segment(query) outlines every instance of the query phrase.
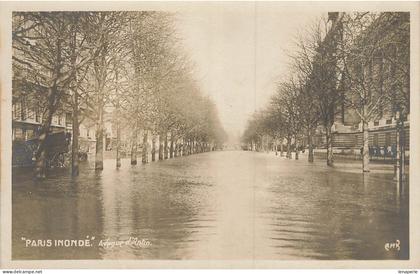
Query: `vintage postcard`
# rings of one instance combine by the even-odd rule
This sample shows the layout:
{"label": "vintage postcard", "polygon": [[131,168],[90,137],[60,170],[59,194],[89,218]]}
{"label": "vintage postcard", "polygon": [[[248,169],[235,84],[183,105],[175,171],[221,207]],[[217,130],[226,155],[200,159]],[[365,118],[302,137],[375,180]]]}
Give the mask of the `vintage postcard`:
{"label": "vintage postcard", "polygon": [[420,268],[420,227],[419,146],[420,139],[419,48],[420,2],[140,2],[1,2],[1,247],[0,268],[406,268]]}

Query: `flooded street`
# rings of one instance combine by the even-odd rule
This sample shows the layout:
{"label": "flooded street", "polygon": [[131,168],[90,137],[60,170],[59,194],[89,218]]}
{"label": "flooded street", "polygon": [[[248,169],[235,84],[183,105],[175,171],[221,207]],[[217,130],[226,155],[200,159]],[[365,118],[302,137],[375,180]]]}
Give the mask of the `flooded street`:
{"label": "flooded street", "polygon": [[[193,155],[155,162],[144,165],[130,166],[129,159],[123,159],[121,169],[115,170],[115,160],[105,160],[103,172],[95,172],[92,165],[85,163],[78,178],[72,181],[67,170],[58,171],[43,182],[32,181],[32,175],[21,172],[13,174],[13,206],[12,259],[234,259],[407,259],[409,255],[408,200],[406,196],[397,197],[396,185],[392,180],[393,174],[389,172],[373,172],[364,175],[350,168],[327,168],[324,162],[309,164],[303,158],[297,161],[278,157],[271,154],[242,151],[220,151]],[[33,240],[62,239],[93,239],[91,247],[58,247],[26,246],[22,237]],[[100,246],[100,242],[127,241],[130,237],[150,242],[147,246],[122,245],[109,248]],[[400,250],[394,249],[387,251],[383,246],[400,240]]]}

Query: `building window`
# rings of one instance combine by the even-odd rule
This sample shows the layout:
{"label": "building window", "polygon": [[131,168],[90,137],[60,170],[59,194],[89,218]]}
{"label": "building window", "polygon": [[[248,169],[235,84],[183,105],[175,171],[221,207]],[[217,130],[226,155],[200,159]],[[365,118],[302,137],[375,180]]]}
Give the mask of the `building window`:
{"label": "building window", "polygon": [[388,125],[392,123],[392,119],[387,119],[386,122],[387,126]]}
{"label": "building window", "polygon": [[27,118],[26,115],[26,101],[24,97],[22,97],[21,100],[21,104],[20,111],[21,119],[22,121],[26,119]]}
{"label": "building window", "polygon": [[28,108],[28,116],[27,118],[31,120],[35,120],[35,112],[33,108]]}
{"label": "building window", "polygon": [[58,125],[62,125],[62,115],[60,114],[57,115]]}
{"label": "building window", "polygon": [[90,138],[90,132],[88,128],[86,132],[88,138]]}
{"label": "building window", "polygon": [[71,126],[72,124],[72,114],[71,112],[67,112],[66,115],[66,126]]}
{"label": "building window", "polygon": [[15,140],[23,140],[24,138],[24,133],[22,129],[20,128],[16,128],[15,131]]}
{"label": "building window", "polygon": [[374,146],[378,146],[378,138],[379,140],[378,136],[379,137],[377,133],[375,133],[373,137],[373,144]]}
{"label": "building window", "polygon": [[33,139],[35,135],[34,134],[34,130],[30,129],[29,128],[26,132],[26,140],[31,139]]}
{"label": "building window", "polygon": [[386,132],[385,135],[385,145],[386,147],[391,146],[391,132]]}
{"label": "building window", "polygon": [[20,102],[16,102],[13,106],[13,119],[18,120],[21,118],[21,104]]}
{"label": "building window", "polygon": [[374,121],[374,126],[379,126],[379,121]]}
{"label": "building window", "polygon": [[35,121],[40,123],[41,121],[40,108],[37,106],[35,110]]}

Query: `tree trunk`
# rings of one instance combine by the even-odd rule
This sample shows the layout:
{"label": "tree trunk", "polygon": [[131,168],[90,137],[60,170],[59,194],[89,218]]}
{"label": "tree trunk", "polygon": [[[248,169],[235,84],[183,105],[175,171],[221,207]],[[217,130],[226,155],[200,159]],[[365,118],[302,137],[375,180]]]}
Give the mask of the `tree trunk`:
{"label": "tree trunk", "polygon": [[[121,131],[118,121],[117,123],[117,127],[116,132],[117,130],[116,143],[116,166],[117,168],[121,167],[121,157],[120,153],[121,147]],[[119,108],[118,110],[119,104],[117,100],[117,113],[119,112]]]}
{"label": "tree trunk", "polygon": [[185,143],[185,138],[182,139],[181,152],[181,156],[185,156],[185,147],[186,141]]}
{"label": "tree trunk", "polygon": [[[46,177],[47,165],[47,150],[46,143],[49,132],[51,125],[52,117],[54,113],[54,107],[50,98],[50,103],[48,108],[47,117],[43,122],[39,138],[39,143],[35,155],[36,160],[35,161],[35,177],[38,179],[43,179]],[[50,88],[50,93],[49,97],[54,97],[52,94],[53,91]]]}
{"label": "tree trunk", "polygon": [[135,126],[132,133],[131,148],[131,165],[137,165],[137,127]]}
{"label": "tree trunk", "polygon": [[327,165],[329,166],[333,166],[334,159],[333,158],[333,152],[332,137],[331,126],[327,126],[326,128],[326,132],[327,152]]}
{"label": "tree trunk", "polygon": [[362,120],[363,130],[363,156],[362,154],[363,160],[363,172],[369,172],[369,140],[368,123],[365,119],[363,122]]}
{"label": "tree trunk", "polygon": [[115,76],[116,96],[116,111],[117,117],[116,130],[117,131],[116,135],[116,166],[117,168],[121,167],[121,157],[120,153],[121,147],[121,132],[119,120],[120,120],[120,104],[118,88],[118,69],[116,69],[115,72]]}
{"label": "tree trunk", "polygon": [[38,179],[43,179],[46,177],[47,167],[47,158],[48,156],[46,143],[49,133],[51,125],[52,117],[61,98],[62,94],[57,88],[56,84],[59,79],[61,74],[62,64],[62,39],[55,39],[56,50],[55,59],[55,64],[53,72],[51,76],[52,82],[54,82],[53,86],[49,87],[47,96],[48,100],[47,117],[43,122],[40,135],[39,140],[38,146],[35,155],[35,177]]}
{"label": "tree trunk", "polygon": [[73,104],[72,109],[73,107],[72,116],[72,153],[71,172],[72,176],[78,176],[79,174],[79,121],[78,116],[79,112],[78,105],[78,97],[77,88],[75,87],[73,91]]}
{"label": "tree trunk", "polygon": [[104,136],[103,135],[103,105],[99,106],[98,117],[97,127],[96,132],[96,140],[95,161],[95,170],[103,170],[103,151],[104,147],[103,140]]}
{"label": "tree trunk", "polygon": [[103,69],[100,65],[95,63],[95,73],[96,77],[95,82],[95,90],[97,94],[98,114],[96,133],[96,139],[95,162],[95,170],[103,170],[103,161],[104,139],[103,141],[104,135],[104,105],[103,101],[104,101],[103,89],[104,83],[101,82],[101,76],[99,71],[102,71]]}
{"label": "tree trunk", "polygon": [[310,130],[308,130],[308,162],[314,162],[314,157],[313,144],[312,131]]}
{"label": "tree trunk", "polygon": [[143,141],[142,158],[142,163],[144,164],[148,162],[148,130],[144,130],[143,137]]}
{"label": "tree trunk", "polygon": [[170,144],[169,158],[173,158],[174,154],[174,139],[173,134],[171,131]]}
{"label": "tree trunk", "polygon": [[79,116],[78,89],[77,80],[76,61],[77,57],[76,52],[76,30],[75,32],[76,22],[75,17],[72,17],[71,24],[71,30],[72,36],[70,44],[71,50],[71,60],[73,73],[73,77],[72,82],[73,82],[72,91],[73,91],[72,98],[72,143],[71,172],[72,176],[79,176],[79,121],[78,114]]}
{"label": "tree trunk", "polygon": [[289,137],[287,140],[287,151],[286,158],[291,159],[291,145],[290,143],[291,141]]}
{"label": "tree trunk", "polygon": [[151,159],[152,157],[152,162],[156,160],[156,154],[155,156],[156,152],[156,134],[153,134],[152,137],[152,148],[151,155],[152,153]]}
{"label": "tree trunk", "polygon": [[163,156],[164,152],[163,151],[164,147],[163,142],[163,135],[164,134],[160,133],[159,138],[159,149],[158,156],[159,160],[163,160]]}
{"label": "tree trunk", "polygon": [[164,159],[168,159],[168,138],[167,133],[165,133],[164,146]]}
{"label": "tree trunk", "polygon": [[[39,139],[40,141],[40,145],[38,149],[35,166],[35,177],[38,179],[44,179],[46,176],[46,168],[47,170],[46,163],[46,155],[45,142],[47,135],[48,134],[45,133],[41,134]],[[41,143],[45,143],[43,144],[41,145]]]}
{"label": "tree trunk", "polygon": [[298,160],[299,158],[299,147],[296,137],[295,138],[295,160]]}
{"label": "tree trunk", "polygon": [[96,139],[95,162],[95,170],[103,170],[103,165],[104,135],[104,90],[106,75],[106,58],[105,54],[106,50],[105,48],[101,55],[94,59],[94,65],[95,87],[95,92],[97,96],[97,101],[96,103],[98,107],[97,112],[98,115],[96,133]]}
{"label": "tree trunk", "polygon": [[394,169],[395,175],[394,173],[395,178],[393,178],[397,181],[399,190],[401,189],[400,186],[401,180],[402,182],[401,170],[401,137],[400,126],[400,122],[401,121],[397,120],[396,135],[396,163],[394,167]]}
{"label": "tree trunk", "polygon": [[281,140],[280,147],[280,156],[283,157],[284,150],[283,145],[283,141],[285,140]]}
{"label": "tree trunk", "polygon": [[402,119],[401,122],[400,147],[400,160],[401,166],[400,164],[401,172],[401,181],[404,181],[405,179],[405,132],[404,119]]}
{"label": "tree trunk", "polygon": [[276,157],[278,154],[278,147],[277,140],[275,140],[274,147]]}

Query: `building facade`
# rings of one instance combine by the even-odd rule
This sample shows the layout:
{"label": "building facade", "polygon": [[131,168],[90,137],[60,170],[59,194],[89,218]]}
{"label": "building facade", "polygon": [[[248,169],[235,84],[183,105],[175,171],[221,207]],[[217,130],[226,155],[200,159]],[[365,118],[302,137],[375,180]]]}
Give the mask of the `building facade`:
{"label": "building facade", "polygon": [[[409,72],[404,74],[404,69],[397,70],[402,67],[409,71],[409,13],[389,13],[385,12],[378,15],[362,33],[354,40],[354,54],[357,58],[349,58],[340,78],[339,90],[343,95],[336,108],[334,123],[332,127],[334,148],[352,153],[359,153],[363,143],[363,126],[361,117],[358,113],[362,113],[364,107],[360,102],[361,98],[366,98],[374,103],[378,102],[374,113],[367,123],[367,128],[369,135],[369,149],[371,156],[394,156],[397,142],[397,131],[401,132],[403,147],[406,151],[405,155],[409,155],[410,121],[409,98]],[[320,148],[325,147],[326,143],[324,130],[319,126],[315,140],[315,145]],[[356,97],[360,95],[350,91],[350,85],[358,85],[363,85],[366,90],[367,97]],[[341,13],[329,13],[330,26],[337,25],[337,21],[345,15]],[[353,79],[357,75],[364,80],[349,81],[350,77],[348,73],[352,73]],[[398,110],[401,114],[401,120],[396,120]],[[345,39],[345,31],[337,37]],[[368,52],[362,52],[366,47]],[[397,127],[401,122],[401,129]],[[367,56],[361,59],[360,56]]]}

